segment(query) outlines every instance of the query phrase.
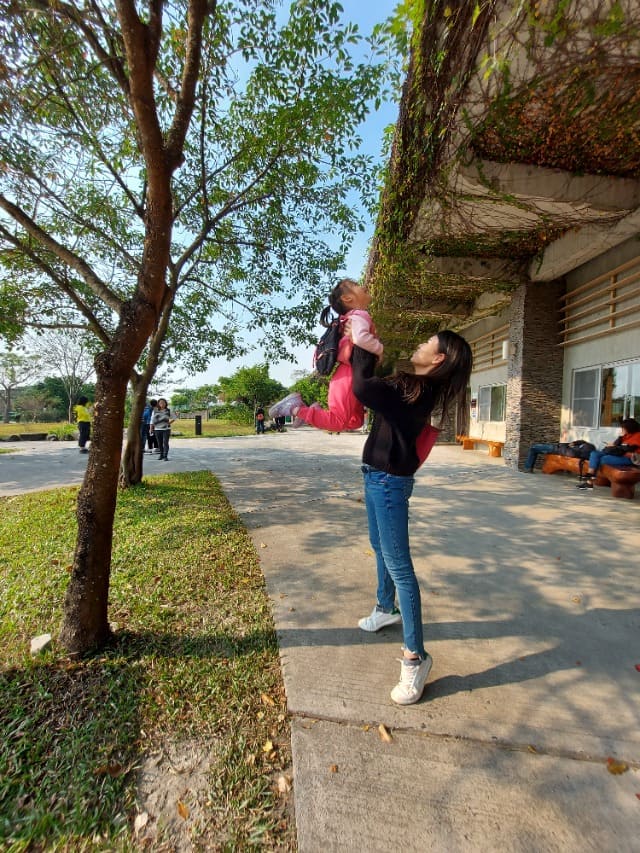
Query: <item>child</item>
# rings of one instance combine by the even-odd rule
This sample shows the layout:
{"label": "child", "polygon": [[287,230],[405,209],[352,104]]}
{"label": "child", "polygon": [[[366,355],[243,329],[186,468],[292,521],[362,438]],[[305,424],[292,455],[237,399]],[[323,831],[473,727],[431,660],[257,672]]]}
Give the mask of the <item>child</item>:
{"label": "child", "polygon": [[341,328],[350,320],[352,340],[343,334],[340,340],[338,355],[338,366],[330,380],[328,396],[328,410],[322,409],[318,402],[306,407],[299,392],[292,393],[269,409],[271,418],[294,415],[293,427],[298,427],[306,423],[320,429],[336,432],[359,429],[364,424],[364,407],[355,397],[352,390],[352,369],[350,360],[354,344],[380,358],[383,351],[383,344],[376,335],[374,325],[367,309],[371,301],[371,295],[353,279],[345,278],[340,281],[330,294],[329,305],[321,312],[320,323],[327,328],[330,324],[332,308],[339,316]]}
{"label": "child", "polygon": [[78,398],[78,403],[72,408],[75,415],[78,426],[79,435],[78,442],[80,454],[89,452],[85,444],[90,441],[91,423],[91,414],[87,405],[89,401],[85,395]]}

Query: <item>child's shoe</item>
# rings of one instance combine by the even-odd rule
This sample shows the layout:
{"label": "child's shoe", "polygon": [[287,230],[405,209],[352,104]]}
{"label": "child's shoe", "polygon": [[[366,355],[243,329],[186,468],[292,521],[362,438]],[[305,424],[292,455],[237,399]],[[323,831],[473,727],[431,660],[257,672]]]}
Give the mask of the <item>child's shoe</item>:
{"label": "child's shoe", "polygon": [[293,392],[283,399],[273,405],[269,410],[269,416],[273,418],[291,415],[293,409],[305,405],[299,392]]}
{"label": "child's shoe", "polygon": [[[296,429],[301,427],[307,425],[307,421],[300,417],[298,417],[296,413],[290,426],[295,429]],[[308,408],[322,408],[321,404],[315,402]]]}

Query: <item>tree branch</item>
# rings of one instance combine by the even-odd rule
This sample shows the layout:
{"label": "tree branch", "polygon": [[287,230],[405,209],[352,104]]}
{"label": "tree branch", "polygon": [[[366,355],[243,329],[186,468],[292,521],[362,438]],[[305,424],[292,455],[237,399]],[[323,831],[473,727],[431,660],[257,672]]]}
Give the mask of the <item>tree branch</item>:
{"label": "tree branch", "polygon": [[123,305],[122,300],[98,277],[87,263],[65,247],[59,243],[20,208],[0,194],[0,207],[31,236],[48,249],[65,264],[76,271],[89,287],[106,305],[120,315]]}

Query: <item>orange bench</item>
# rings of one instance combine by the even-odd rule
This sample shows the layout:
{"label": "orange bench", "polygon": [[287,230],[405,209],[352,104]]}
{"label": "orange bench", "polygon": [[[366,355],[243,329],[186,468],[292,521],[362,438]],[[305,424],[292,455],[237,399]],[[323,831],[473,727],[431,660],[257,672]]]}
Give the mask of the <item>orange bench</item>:
{"label": "orange bench", "polygon": [[[610,486],[612,496],[622,498],[633,499],[635,494],[635,485],[640,482],[640,469],[633,467],[620,468],[608,465],[601,465],[598,470],[594,481],[597,486]],[[566,471],[580,475],[580,462],[583,461],[583,473],[587,472],[587,461],[555,454],[549,453],[545,455],[542,471],[549,474],[559,471]]]}
{"label": "orange bench", "polygon": [[488,446],[488,455],[492,457],[502,457],[502,449],[504,446],[504,442],[483,438],[461,435],[456,435],[456,441],[462,443],[462,450],[476,450],[476,444],[484,444]]}

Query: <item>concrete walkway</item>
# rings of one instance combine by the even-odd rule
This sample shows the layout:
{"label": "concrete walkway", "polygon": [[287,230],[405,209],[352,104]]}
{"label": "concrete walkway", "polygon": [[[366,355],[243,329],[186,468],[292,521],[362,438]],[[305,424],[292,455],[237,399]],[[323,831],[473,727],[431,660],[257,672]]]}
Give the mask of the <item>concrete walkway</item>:
{"label": "concrete walkway", "polygon": [[[640,657],[640,597],[638,573],[640,502],[612,499],[607,488],[581,493],[570,476],[523,475],[505,468],[502,460],[448,446],[437,447],[417,479],[412,505],[413,554],[422,589],[426,644],[435,662],[422,702],[407,708],[395,707],[388,695],[399,674],[401,631],[396,625],[370,636],[357,629],[357,620],[375,604],[375,561],[368,543],[359,462],[364,435],[331,435],[307,429],[232,439],[173,441],[168,464],[147,457],[146,472],[212,468],[254,538],[272,600],[292,727],[296,816],[300,852],[356,851],[640,851]],[[79,480],[86,462],[74,446],[34,443],[24,454],[0,456],[0,495]],[[608,757],[627,761],[631,769],[617,776],[607,771]],[[391,731],[391,743],[380,738],[379,724]]]}

